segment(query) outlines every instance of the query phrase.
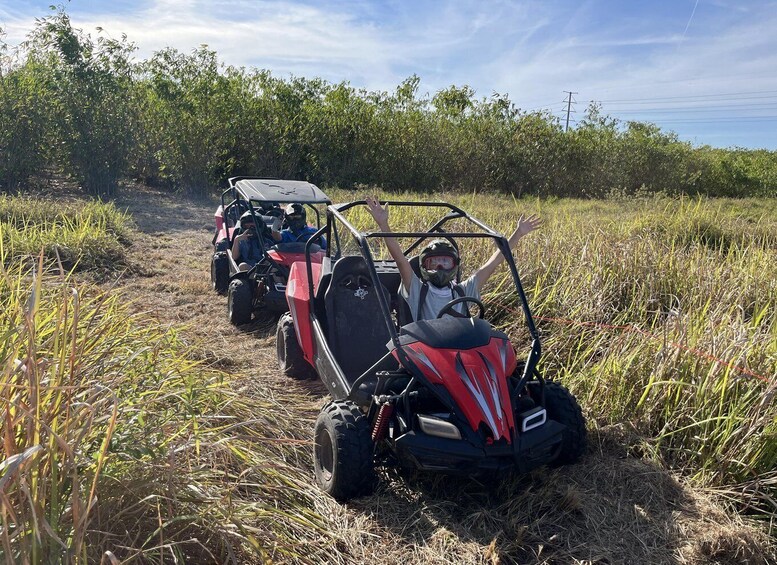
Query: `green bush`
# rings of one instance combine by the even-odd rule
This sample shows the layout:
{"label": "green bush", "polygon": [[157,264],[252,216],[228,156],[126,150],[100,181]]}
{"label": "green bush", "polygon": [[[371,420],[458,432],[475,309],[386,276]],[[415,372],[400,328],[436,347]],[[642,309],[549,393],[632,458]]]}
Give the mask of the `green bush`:
{"label": "green bush", "polygon": [[47,92],[42,86],[42,77],[46,68],[29,60],[18,66],[12,65],[12,59],[7,52],[7,47],[2,41],[2,30],[0,30],[0,190],[14,192],[32,175],[47,164],[47,159],[50,155],[45,142],[46,130],[50,123],[50,117],[45,110],[51,106],[46,96]]}
{"label": "green bush", "polygon": [[43,89],[53,106],[47,125],[46,142],[60,150],[53,155],[58,165],[72,174],[88,193],[95,195],[113,195],[120,180],[127,170],[127,156],[134,142],[137,107],[132,77],[133,67],[129,59],[134,47],[125,40],[114,40],[101,36],[95,41],[88,35],[72,27],[69,17],[61,10],[38,21],[26,45],[28,50],[27,63],[43,69],[38,78],[38,88]]}
{"label": "green bush", "polygon": [[266,71],[225,66],[214,52],[203,46],[187,55],[168,48],[139,63],[132,60],[133,45],[124,40],[93,39],[72,26],[66,13],[60,9],[37,23],[23,49],[13,58],[3,51],[0,79],[0,177],[4,190],[13,190],[40,167],[69,171],[91,194],[112,194],[122,176],[128,173],[148,183],[201,195],[209,193],[227,177],[236,174],[307,179],[325,186],[372,186],[425,192],[442,189],[501,192],[516,195],[599,197],[614,194],[656,193],[719,196],[774,196],[777,192],[777,154],[773,151],[695,147],[650,123],[619,121],[603,114],[594,103],[578,126],[565,133],[558,120],[549,114],[521,111],[504,94],[478,99],[469,86],[451,86],[431,96],[419,93],[420,78],[412,75],[390,92],[372,92],[315,78],[278,78]]}

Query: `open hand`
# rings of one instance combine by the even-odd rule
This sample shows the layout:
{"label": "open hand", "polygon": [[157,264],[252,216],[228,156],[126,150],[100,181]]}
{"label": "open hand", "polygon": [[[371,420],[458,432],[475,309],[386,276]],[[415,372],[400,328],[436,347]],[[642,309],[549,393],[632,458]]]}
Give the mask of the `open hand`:
{"label": "open hand", "polygon": [[377,197],[373,196],[367,196],[365,199],[368,210],[375,220],[380,229],[386,229],[388,225],[389,210],[388,209],[388,203],[383,206],[381,206]]}
{"label": "open hand", "polygon": [[542,223],[542,219],[537,214],[533,214],[529,216],[520,215],[516,230],[518,237],[522,237],[539,228]]}

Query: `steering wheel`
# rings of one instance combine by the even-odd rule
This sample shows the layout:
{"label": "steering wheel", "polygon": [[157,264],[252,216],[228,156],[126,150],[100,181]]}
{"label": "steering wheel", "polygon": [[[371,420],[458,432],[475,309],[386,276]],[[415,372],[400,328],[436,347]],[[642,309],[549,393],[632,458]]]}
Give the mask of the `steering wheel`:
{"label": "steering wheel", "polygon": [[478,306],[478,318],[482,319],[484,315],[485,309],[484,305],[479,299],[468,296],[464,296],[452,300],[445,305],[440,311],[437,316],[437,319],[441,318],[443,315],[448,314],[454,317],[461,318],[467,318],[468,316],[457,311],[453,307],[461,303],[471,302]]}
{"label": "steering wheel", "polygon": [[[295,242],[297,242],[301,241],[305,242],[310,238],[311,234],[303,232],[298,236],[295,238]],[[304,238],[306,239],[301,239]]]}

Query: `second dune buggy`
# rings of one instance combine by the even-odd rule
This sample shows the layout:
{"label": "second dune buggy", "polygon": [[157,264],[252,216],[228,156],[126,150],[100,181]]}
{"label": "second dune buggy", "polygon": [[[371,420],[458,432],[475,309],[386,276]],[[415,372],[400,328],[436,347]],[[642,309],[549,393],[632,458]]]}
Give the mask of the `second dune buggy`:
{"label": "second dune buggy", "polygon": [[[230,322],[236,325],[248,324],[254,318],[274,322],[278,315],[288,310],[285,291],[291,265],[296,261],[304,261],[305,241],[282,243],[274,242],[266,229],[258,230],[259,245],[264,251],[263,257],[249,271],[240,271],[229,250],[235,236],[240,233],[239,217],[249,211],[258,227],[274,225],[284,229],[282,205],[296,202],[310,211],[309,217],[314,217],[318,228],[321,224],[320,212],[316,205],[324,206],[330,203],[329,198],[316,186],[304,181],[283,180],[248,177],[234,177],[229,179],[229,188],[222,193],[221,204],[215,213],[216,231],[213,239],[214,251],[211,262],[211,280],[214,290],[228,296],[228,314]],[[311,261],[320,261],[324,254],[318,246],[314,244],[311,248]]]}

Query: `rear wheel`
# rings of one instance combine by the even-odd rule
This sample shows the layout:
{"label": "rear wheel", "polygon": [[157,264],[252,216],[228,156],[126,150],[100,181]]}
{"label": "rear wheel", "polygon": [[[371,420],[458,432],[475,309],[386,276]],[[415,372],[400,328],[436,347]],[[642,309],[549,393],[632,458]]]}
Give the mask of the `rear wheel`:
{"label": "rear wheel", "polygon": [[561,449],[554,463],[559,464],[567,464],[576,462],[585,451],[587,442],[587,435],[584,418],[580,407],[574,396],[561,384],[547,380],[544,385],[545,407],[548,417],[566,426],[563,436]]}
{"label": "rear wheel", "polygon": [[303,380],[317,377],[314,369],[305,359],[295,331],[294,322],[290,313],[286,313],[278,320],[276,335],[276,349],[279,366],[285,376],[298,380]]}
{"label": "rear wheel", "polygon": [[373,491],[377,480],[373,460],[373,444],[367,419],[354,403],[347,401],[332,401],[324,407],[318,417],[315,428],[314,462],[316,479],[323,490],[338,500],[344,501],[359,496],[369,494]]}
{"label": "rear wheel", "polygon": [[211,279],[213,289],[218,293],[223,295],[227,292],[229,284],[229,266],[227,257],[225,252],[219,252],[212,255],[211,268]]}
{"label": "rear wheel", "polygon": [[228,291],[228,311],[229,321],[234,325],[243,325],[251,322],[252,308],[252,293],[248,281],[240,279],[235,279],[229,284]]}

